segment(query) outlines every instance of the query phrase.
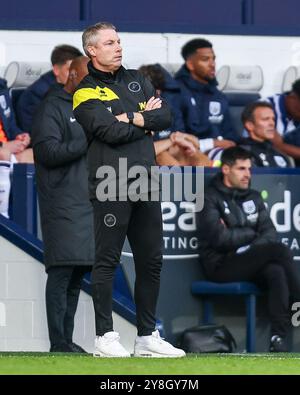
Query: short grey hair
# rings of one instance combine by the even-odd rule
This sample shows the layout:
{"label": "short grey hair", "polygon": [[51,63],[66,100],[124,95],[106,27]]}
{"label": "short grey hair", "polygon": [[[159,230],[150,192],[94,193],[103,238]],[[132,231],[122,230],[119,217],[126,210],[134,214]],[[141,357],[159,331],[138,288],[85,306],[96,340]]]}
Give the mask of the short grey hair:
{"label": "short grey hair", "polygon": [[89,57],[91,57],[87,48],[88,46],[95,45],[99,31],[104,30],[111,29],[117,31],[116,27],[112,24],[108,22],[98,22],[84,30],[82,37],[82,44],[85,54]]}

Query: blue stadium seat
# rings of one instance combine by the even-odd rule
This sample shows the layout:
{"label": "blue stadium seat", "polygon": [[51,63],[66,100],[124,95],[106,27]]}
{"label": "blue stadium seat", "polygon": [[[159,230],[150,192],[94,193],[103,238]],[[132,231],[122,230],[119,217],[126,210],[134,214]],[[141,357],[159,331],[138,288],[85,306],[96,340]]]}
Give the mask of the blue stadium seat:
{"label": "blue stadium seat", "polygon": [[19,87],[21,88],[10,88],[10,93],[12,102],[12,106],[14,111],[17,124],[20,128],[20,123],[18,117],[17,110],[16,112],[17,105],[17,101],[18,103],[19,98],[26,88],[25,87],[23,88]]}
{"label": "blue stadium seat", "polygon": [[247,93],[226,93],[227,99],[228,97],[229,106],[229,110],[234,128],[240,137],[241,136],[243,135],[243,129],[244,131],[243,125],[241,119],[241,115],[246,105],[250,103],[258,100],[261,98],[260,94],[256,93],[251,93],[253,94]]}
{"label": "blue stadium seat", "polygon": [[256,341],[255,337],[256,317],[256,296],[260,294],[260,290],[256,286],[256,285],[250,282],[240,282],[218,283],[207,281],[196,281],[192,283],[191,291],[194,296],[201,296],[203,305],[203,324],[210,324],[214,323],[213,312],[213,305],[210,296],[215,295],[241,295],[245,297],[246,305],[246,317],[247,321],[246,340],[246,348],[247,352],[255,352],[255,345]]}

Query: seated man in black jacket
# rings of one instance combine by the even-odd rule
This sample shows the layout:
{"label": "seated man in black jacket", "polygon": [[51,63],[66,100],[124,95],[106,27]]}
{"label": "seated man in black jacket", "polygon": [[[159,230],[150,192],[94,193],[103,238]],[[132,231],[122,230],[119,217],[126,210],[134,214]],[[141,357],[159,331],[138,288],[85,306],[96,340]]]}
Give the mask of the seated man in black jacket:
{"label": "seated man in black jacket", "polygon": [[252,153],[252,165],[259,167],[279,167],[284,168],[291,167],[291,163],[288,157],[274,148],[272,140],[275,134],[275,114],[271,104],[264,102],[255,102],[247,105],[242,114],[242,122],[250,137],[241,140],[240,145]]}
{"label": "seated man in black jacket", "polygon": [[[239,145],[250,152],[252,155],[252,165],[255,167],[272,167],[285,168],[292,167],[291,158],[274,148],[273,139],[276,133],[275,126],[275,113],[270,103],[264,102],[254,102],[247,105],[243,111],[241,116],[243,125],[249,136],[240,140]],[[210,158],[216,160],[220,159],[224,149],[216,148],[209,153]]]}
{"label": "seated man in black jacket", "polygon": [[207,279],[216,282],[251,281],[268,292],[268,302],[271,324],[270,352],[282,352],[287,350],[285,339],[290,325],[290,301],[300,301],[300,280],[291,255],[287,247],[277,241],[275,228],[269,216],[263,201],[259,193],[249,188],[251,177],[251,154],[247,151],[240,147],[232,147],[224,150],[222,157],[222,171],[214,177],[205,195],[204,209],[197,216],[197,224],[199,231],[199,243],[201,260]]}

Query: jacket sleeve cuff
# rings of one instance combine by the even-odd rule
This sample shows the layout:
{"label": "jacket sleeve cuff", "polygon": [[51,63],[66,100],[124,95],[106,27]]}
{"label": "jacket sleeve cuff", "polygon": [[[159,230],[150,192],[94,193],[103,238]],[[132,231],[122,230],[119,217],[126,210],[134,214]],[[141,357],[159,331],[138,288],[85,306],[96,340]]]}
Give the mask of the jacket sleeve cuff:
{"label": "jacket sleeve cuff", "polygon": [[214,142],[212,138],[209,138],[205,139],[199,139],[199,143],[200,151],[204,153],[214,148]]}
{"label": "jacket sleeve cuff", "polygon": [[144,111],[142,114],[144,119],[144,128],[147,130],[159,131],[162,130],[167,129],[170,127],[172,118],[171,119],[171,114],[169,110],[167,109],[162,108],[160,109],[148,111]]}

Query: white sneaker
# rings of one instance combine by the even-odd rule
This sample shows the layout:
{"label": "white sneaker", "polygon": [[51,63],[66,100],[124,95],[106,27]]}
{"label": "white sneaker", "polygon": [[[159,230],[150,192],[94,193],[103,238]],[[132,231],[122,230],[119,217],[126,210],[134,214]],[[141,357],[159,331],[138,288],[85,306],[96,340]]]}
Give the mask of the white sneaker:
{"label": "white sneaker", "polygon": [[120,338],[119,333],[112,331],[106,333],[102,336],[97,336],[95,340],[95,350],[93,354],[94,357],[130,357],[130,353],[119,343]]}
{"label": "white sneaker", "polygon": [[183,357],[186,355],[184,351],[180,349],[176,348],[166,341],[161,338],[158,329],[149,336],[137,336],[135,343],[134,352],[134,356],[139,357],[146,357],[169,358],[176,358]]}

